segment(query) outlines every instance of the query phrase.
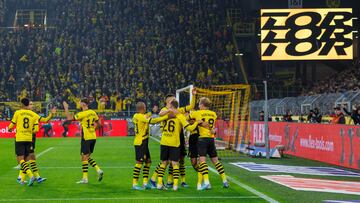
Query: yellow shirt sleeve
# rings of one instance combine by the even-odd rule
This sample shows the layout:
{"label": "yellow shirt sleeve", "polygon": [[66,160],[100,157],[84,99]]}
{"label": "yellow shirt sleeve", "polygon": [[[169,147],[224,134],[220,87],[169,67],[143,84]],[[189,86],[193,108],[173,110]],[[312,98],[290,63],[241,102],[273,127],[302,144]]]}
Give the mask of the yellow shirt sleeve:
{"label": "yellow shirt sleeve", "polygon": [[196,104],[196,100],[195,96],[193,96],[190,102],[190,104],[184,107],[179,108],[179,112],[183,114],[185,114],[185,113],[190,111],[194,109]]}
{"label": "yellow shirt sleeve", "polygon": [[84,112],[81,112],[77,113],[74,117],[75,120],[79,121],[83,119],[85,115]]}
{"label": "yellow shirt sleeve", "polygon": [[17,118],[18,115],[17,110],[14,115],[8,128],[10,130],[12,130],[14,127],[15,124],[16,126]]}
{"label": "yellow shirt sleeve", "polygon": [[182,126],[184,126],[185,129],[189,131],[191,131],[195,130],[198,125],[198,123],[196,122],[193,124],[192,125],[188,123],[185,116],[181,114],[180,113],[177,117],[179,120]]}
{"label": "yellow shirt sleeve", "polygon": [[52,117],[53,116],[51,112],[47,117],[43,118],[45,117],[40,117],[39,120],[39,122],[44,122],[45,123],[49,122],[49,121]]}

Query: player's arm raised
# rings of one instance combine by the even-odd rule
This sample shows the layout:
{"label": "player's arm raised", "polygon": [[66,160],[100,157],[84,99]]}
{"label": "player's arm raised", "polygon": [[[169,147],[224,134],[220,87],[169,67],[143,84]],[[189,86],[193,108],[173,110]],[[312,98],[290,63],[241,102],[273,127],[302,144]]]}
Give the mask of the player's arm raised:
{"label": "player's arm raised", "polygon": [[184,107],[180,107],[179,110],[180,113],[185,114],[185,113],[190,111],[194,109],[196,104],[196,95],[197,91],[196,88],[193,88],[192,91],[192,98],[189,105]]}
{"label": "player's arm raised", "polygon": [[56,112],[57,110],[58,109],[54,106],[51,110],[49,115],[46,117],[45,118],[43,117],[40,118],[39,122],[44,122],[45,123],[49,122],[49,121],[53,116]]}
{"label": "player's arm raised", "polygon": [[69,106],[65,100],[63,103],[63,106],[65,111],[66,119],[72,121],[70,120],[75,120],[74,116],[69,111]]}

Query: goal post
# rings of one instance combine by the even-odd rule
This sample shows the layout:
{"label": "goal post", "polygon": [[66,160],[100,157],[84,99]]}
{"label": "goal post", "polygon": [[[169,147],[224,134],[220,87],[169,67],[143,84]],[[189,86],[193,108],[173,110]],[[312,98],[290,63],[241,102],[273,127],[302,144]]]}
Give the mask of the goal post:
{"label": "goal post", "polygon": [[[216,145],[222,158],[233,158],[239,155],[238,151],[245,147],[249,142],[250,121],[249,123],[250,115],[249,107],[250,93],[250,85],[235,84],[237,85],[224,85],[212,86],[205,88],[197,88],[197,93],[195,96],[197,101],[202,97],[206,97],[210,99],[211,103],[211,109],[217,113],[218,117],[215,127],[216,133]],[[183,107],[190,103],[192,96],[191,92],[194,86],[192,85],[176,90],[176,98]]]}

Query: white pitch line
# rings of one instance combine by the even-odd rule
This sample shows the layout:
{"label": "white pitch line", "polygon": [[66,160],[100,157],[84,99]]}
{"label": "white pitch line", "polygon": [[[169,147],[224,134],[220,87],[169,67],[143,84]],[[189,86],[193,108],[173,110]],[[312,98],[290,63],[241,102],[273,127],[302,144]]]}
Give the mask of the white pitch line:
{"label": "white pitch line", "polygon": [[[228,179],[229,180],[237,185],[254,194],[260,197],[270,203],[277,203],[279,202],[266,195],[249,186],[245,184],[240,182],[233,178],[228,175],[226,175]],[[217,172],[214,168],[208,167],[210,171],[217,174]],[[154,137],[151,136],[149,137],[156,141],[160,143],[160,140]]]}
{"label": "white pitch line", "polygon": [[188,199],[259,199],[259,197],[257,196],[211,196],[207,197],[201,196],[187,196],[179,197],[181,196],[177,196],[173,197],[124,197],[104,198],[59,198],[29,199],[0,199],[0,202],[6,202],[27,201],[80,201],[99,200],[159,200]]}
{"label": "white pitch line", "polygon": [[[49,147],[49,148],[43,151],[36,155],[37,158],[41,157],[42,155],[54,149],[54,147]],[[16,169],[19,169],[20,167],[20,165],[18,165],[12,168]]]}

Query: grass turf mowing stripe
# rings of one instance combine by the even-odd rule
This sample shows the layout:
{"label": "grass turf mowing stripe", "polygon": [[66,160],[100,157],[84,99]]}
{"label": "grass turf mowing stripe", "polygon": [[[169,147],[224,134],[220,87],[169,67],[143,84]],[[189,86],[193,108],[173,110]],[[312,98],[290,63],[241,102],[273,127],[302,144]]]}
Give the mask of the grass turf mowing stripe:
{"label": "grass turf mowing stripe", "polygon": [[[38,158],[42,156],[44,154],[54,149],[54,147],[49,147],[49,148],[43,151],[36,155],[36,158]],[[20,165],[18,165],[12,168],[16,169],[19,169],[20,167]]]}
{"label": "grass turf mowing stripe", "polygon": [[[229,180],[239,186],[265,200],[270,203],[277,203],[279,202],[266,195],[245,184],[241,183],[235,179],[231,177],[228,175],[226,175],[228,179]],[[217,172],[214,168],[210,167],[208,167],[210,171],[217,174]],[[150,138],[154,140],[159,143],[160,143],[160,140],[154,137],[150,136]]]}
{"label": "grass turf mowing stripe", "polygon": [[80,201],[99,200],[167,200],[188,199],[260,199],[260,197],[258,196],[211,196],[207,197],[199,196],[184,196],[182,197],[124,197],[104,198],[54,198],[34,199],[0,199],[1,202],[5,202],[26,201]]}

